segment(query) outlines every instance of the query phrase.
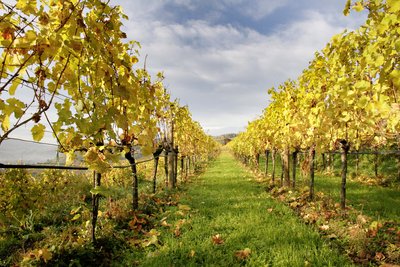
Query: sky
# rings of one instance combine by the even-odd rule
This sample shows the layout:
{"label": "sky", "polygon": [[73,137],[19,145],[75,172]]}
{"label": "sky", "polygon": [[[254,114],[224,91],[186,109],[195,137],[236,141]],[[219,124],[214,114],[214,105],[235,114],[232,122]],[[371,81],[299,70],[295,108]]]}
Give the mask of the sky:
{"label": "sky", "polygon": [[110,5],[120,5],[130,20],[122,21],[129,40],[139,41],[142,47],[140,51],[142,65],[147,54],[146,68],[153,74],[163,71],[166,78],[164,84],[174,97],[180,100],[181,105],[188,105],[194,120],[199,121],[208,134],[215,135],[243,131],[248,122],[256,119],[269,104],[268,88],[278,86],[288,79],[296,79],[312,60],[315,52],[322,49],[329,41],[331,37],[347,29],[356,29],[366,20],[366,13],[352,12],[347,18],[343,14],[343,9],[347,0],[188,0],[111,0]]}
{"label": "sky", "polygon": [[[366,14],[353,12],[347,18],[342,13],[346,0],[110,0],[110,5],[120,5],[129,19],[123,21],[125,31],[129,40],[136,40],[141,43],[139,68],[144,66],[144,59],[147,55],[146,67],[154,77],[159,72],[164,72],[164,84],[174,98],[178,98],[181,105],[188,105],[194,119],[200,123],[206,132],[211,135],[218,135],[243,131],[248,123],[261,115],[270,102],[267,92],[269,88],[278,86],[288,79],[296,79],[312,60],[315,52],[322,49],[334,35],[346,29],[356,29],[366,20]],[[3,142],[0,151],[0,162],[18,162],[44,161],[55,157],[57,146],[32,144],[13,140]],[[32,139],[30,132],[31,124],[14,131],[10,137],[26,139]],[[56,143],[49,130],[41,142]]]}

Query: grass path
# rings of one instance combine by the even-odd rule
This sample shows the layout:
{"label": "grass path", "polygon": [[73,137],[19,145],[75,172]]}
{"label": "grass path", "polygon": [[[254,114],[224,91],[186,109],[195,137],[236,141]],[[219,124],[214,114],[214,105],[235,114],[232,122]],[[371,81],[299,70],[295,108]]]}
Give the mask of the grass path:
{"label": "grass path", "polygon": [[[139,261],[141,266],[347,266],[351,265],[347,259],[341,256],[339,252],[330,248],[326,241],[322,240],[317,233],[299,221],[290,209],[271,199],[265,191],[256,183],[251,181],[252,177],[238,164],[230,154],[223,152],[219,158],[193,183],[189,185],[187,192],[182,198],[180,202],[191,207],[190,213],[186,215],[186,222],[182,226],[180,235],[176,237],[171,229],[166,229],[159,238],[162,244]],[[243,260],[236,257],[235,252],[249,248],[251,254]],[[219,234],[224,244],[214,244],[211,237],[218,234]],[[175,225],[182,217],[168,217],[168,224]]]}

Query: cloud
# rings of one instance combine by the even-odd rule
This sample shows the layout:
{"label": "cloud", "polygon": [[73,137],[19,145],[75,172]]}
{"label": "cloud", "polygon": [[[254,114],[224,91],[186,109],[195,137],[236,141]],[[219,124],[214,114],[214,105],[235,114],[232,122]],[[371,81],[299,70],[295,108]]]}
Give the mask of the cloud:
{"label": "cloud", "polygon": [[[269,34],[262,34],[254,29],[238,25],[226,24],[215,24],[211,21],[192,19],[179,23],[174,21],[166,22],[162,16],[162,5],[155,4],[147,8],[151,10],[159,8],[153,16],[153,20],[131,20],[125,23],[128,32],[128,36],[137,40],[142,43],[142,56],[148,55],[147,67],[154,73],[164,71],[166,79],[165,84],[169,89],[174,97],[178,97],[183,105],[188,104],[194,118],[212,133],[225,129],[242,128],[251,120],[261,113],[268,103],[267,89],[273,86],[277,86],[289,78],[295,79],[313,58],[315,52],[323,48],[333,35],[342,31],[344,27],[330,16],[314,10],[303,10],[302,20],[298,20],[279,26]],[[265,1],[255,1],[256,5],[249,5],[249,9],[258,9],[261,15],[253,14],[254,20],[259,16],[264,16],[286,2],[271,1],[269,7],[261,7]],[[174,0],[175,4],[179,4],[191,8],[196,8],[194,1],[186,0]],[[236,0],[224,0],[223,5],[243,5],[247,1]]]}
{"label": "cloud", "polygon": [[[142,45],[140,66],[143,66],[144,59],[147,54],[147,67],[153,75],[162,70],[165,74],[165,85],[175,98],[179,98],[182,105],[188,105],[195,120],[199,121],[205,130],[214,135],[243,130],[247,123],[259,116],[269,103],[268,88],[279,85],[289,78],[295,79],[313,58],[316,51],[322,49],[332,36],[347,28],[356,29],[365,19],[365,14],[354,13],[346,18],[341,13],[346,0],[334,1],[304,0],[293,1],[279,0],[223,0],[219,1],[209,0],[154,0],[150,1],[132,0],[111,0],[111,5],[120,4],[130,19],[123,24],[129,39],[139,41]],[[13,137],[30,139],[30,127],[24,127],[13,133]],[[44,141],[54,143],[50,133],[46,133]],[[7,159],[10,155],[0,154],[0,159]]]}
{"label": "cloud", "polygon": [[[332,36],[340,32],[347,25],[353,27],[359,23],[356,19],[341,17],[329,13],[335,8],[342,9],[342,4],[324,6],[317,1],[299,9],[305,5],[303,0],[289,5],[289,1],[233,0],[212,1],[176,0],[131,1],[113,0],[111,4],[120,4],[131,19],[124,22],[128,38],[136,40],[142,44],[140,64],[143,66],[144,57],[148,54],[147,67],[153,74],[163,70],[166,78],[165,84],[174,97],[178,97],[183,105],[188,104],[194,118],[212,131],[218,128],[241,128],[250,120],[257,116],[268,104],[267,89],[280,84],[289,78],[295,79],[308,64],[317,50],[322,49]],[[282,15],[286,20],[273,23],[268,33],[262,32],[247,23],[234,23],[234,15],[239,14],[253,21],[268,18],[278,11],[282,13],[291,9],[296,9],[297,18]]]}

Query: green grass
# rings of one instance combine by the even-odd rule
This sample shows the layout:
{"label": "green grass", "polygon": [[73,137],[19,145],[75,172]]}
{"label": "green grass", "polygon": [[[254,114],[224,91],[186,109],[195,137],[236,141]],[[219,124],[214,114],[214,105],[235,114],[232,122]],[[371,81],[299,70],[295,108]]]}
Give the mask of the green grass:
{"label": "green grass", "polygon": [[[361,211],[376,220],[400,220],[400,189],[393,187],[384,187],[364,184],[354,181],[349,178],[347,180],[346,188],[348,204]],[[332,197],[335,201],[339,202],[340,196],[341,181],[340,174],[340,164],[338,156],[336,156],[335,167],[335,176],[324,175],[320,172],[317,172],[315,178],[315,190],[320,191],[327,195]],[[309,182],[308,177],[302,177],[298,166],[296,175],[297,179],[297,184],[299,187],[308,186]],[[279,158],[277,156],[276,179],[280,180],[281,167]],[[264,171],[265,165],[265,157],[262,157],[260,161],[260,170]],[[369,166],[370,169],[366,168],[364,175],[369,175],[373,177],[372,167]],[[353,162],[349,161],[349,165],[348,178],[353,171]],[[382,166],[381,173],[385,173],[388,169],[385,168],[385,163],[381,162],[380,166]],[[272,164],[270,159],[269,166],[269,175],[272,170]],[[362,168],[367,165],[365,162],[361,162],[360,167]],[[366,156],[366,160],[370,160],[371,156]]]}
{"label": "green grass", "polygon": [[[191,207],[190,215],[185,215],[189,222],[185,224],[179,237],[175,237],[171,229],[165,229],[159,238],[161,245],[139,258],[138,255],[131,255],[132,259],[136,258],[141,266],[304,266],[308,263],[312,266],[348,266],[352,264],[338,252],[330,247],[326,241],[322,240],[317,232],[303,224],[291,210],[282,204],[271,199],[262,187],[253,181],[251,175],[245,172],[229,153],[223,152],[221,156],[210,166],[208,170],[189,186],[186,193],[180,202]],[[239,260],[234,256],[235,252],[249,247],[251,255],[243,261]],[[225,243],[219,245],[212,244],[212,235],[220,234]],[[178,215],[172,215],[168,217],[168,223],[173,224],[179,219]],[[272,212],[267,211],[272,208]]]}
{"label": "green grass", "polygon": [[[385,188],[371,185],[364,185],[354,181],[348,180],[346,185],[347,199],[349,204],[366,214],[378,220],[400,220],[400,191],[396,189]],[[330,196],[338,202],[339,202],[340,196],[341,179],[338,177],[333,177],[318,175],[315,178],[315,187],[317,191],[321,191]],[[302,180],[306,183],[306,179]]]}

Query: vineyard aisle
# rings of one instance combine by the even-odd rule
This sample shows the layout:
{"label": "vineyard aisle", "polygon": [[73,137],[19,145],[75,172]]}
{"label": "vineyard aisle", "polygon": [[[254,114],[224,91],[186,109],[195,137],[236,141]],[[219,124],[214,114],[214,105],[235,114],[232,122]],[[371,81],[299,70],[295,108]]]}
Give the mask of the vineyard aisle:
{"label": "vineyard aisle", "polygon": [[[181,207],[176,213],[181,215],[170,215],[165,222],[167,226],[165,231],[159,237],[160,245],[139,261],[141,266],[267,266],[349,266],[351,263],[319,237],[318,233],[300,222],[290,209],[270,198],[263,188],[252,180],[252,176],[237,163],[232,155],[224,151],[194,183],[190,184],[187,191],[180,201]],[[185,211],[186,215],[182,216],[181,210]]]}

